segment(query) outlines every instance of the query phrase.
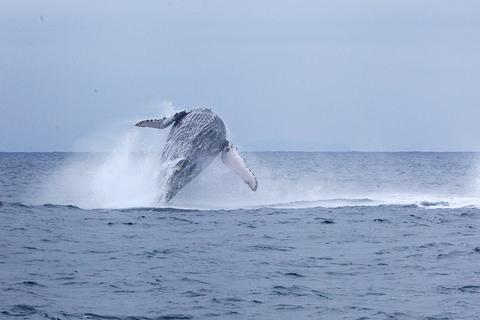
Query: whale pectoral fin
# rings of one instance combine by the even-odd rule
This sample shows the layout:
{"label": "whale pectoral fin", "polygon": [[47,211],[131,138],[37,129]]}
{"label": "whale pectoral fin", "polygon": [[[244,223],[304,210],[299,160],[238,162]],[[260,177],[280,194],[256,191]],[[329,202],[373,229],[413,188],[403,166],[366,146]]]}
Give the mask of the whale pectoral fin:
{"label": "whale pectoral fin", "polygon": [[168,126],[184,117],[187,113],[186,111],[181,111],[176,113],[172,116],[166,117],[164,117],[160,119],[150,119],[141,121],[135,124],[135,126],[140,127],[147,127],[161,129],[167,128]]}
{"label": "whale pectoral fin", "polygon": [[242,178],[244,182],[248,184],[252,191],[256,191],[258,187],[258,183],[256,178],[252,171],[248,168],[244,159],[239,155],[237,147],[230,142],[229,141],[227,145],[222,152],[222,160],[225,165],[231,169],[236,173]]}

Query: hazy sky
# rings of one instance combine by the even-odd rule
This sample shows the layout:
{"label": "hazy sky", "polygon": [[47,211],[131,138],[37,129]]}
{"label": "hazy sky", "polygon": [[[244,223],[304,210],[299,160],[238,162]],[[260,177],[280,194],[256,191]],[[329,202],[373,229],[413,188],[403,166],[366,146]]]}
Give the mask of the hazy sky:
{"label": "hazy sky", "polygon": [[181,107],[210,106],[226,121],[236,143],[246,150],[480,150],[480,1],[383,1],[223,1],[36,1],[2,0],[0,12],[0,151],[51,151],[71,150],[78,141],[115,123],[124,123],[151,116],[157,117],[163,100]]}

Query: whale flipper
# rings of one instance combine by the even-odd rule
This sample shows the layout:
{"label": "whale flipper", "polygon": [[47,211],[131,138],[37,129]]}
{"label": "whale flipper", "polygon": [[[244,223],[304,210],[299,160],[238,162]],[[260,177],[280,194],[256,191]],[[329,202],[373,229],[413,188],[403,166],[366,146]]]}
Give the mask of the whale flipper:
{"label": "whale flipper", "polygon": [[252,191],[256,191],[258,186],[257,180],[255,176],[252,172],[247,166],[245,160],[240,156],[238,152],[238,148],[230,142],[228,142],[227,146],[223,149],[222,154],[222,160],[225,165],[231,169],[236,173],[242,178],[244,182],[248,184]]}
{"label": "whale flipper", "polygon": [[185,110],[176,113],[172,116],[166,117],[160,118],[162,119],[150,119],[141,121],[135,124],[135,126],[140,127],[147,127],[161,129],[167,128],[168,126],[184,117],[187,113]]}

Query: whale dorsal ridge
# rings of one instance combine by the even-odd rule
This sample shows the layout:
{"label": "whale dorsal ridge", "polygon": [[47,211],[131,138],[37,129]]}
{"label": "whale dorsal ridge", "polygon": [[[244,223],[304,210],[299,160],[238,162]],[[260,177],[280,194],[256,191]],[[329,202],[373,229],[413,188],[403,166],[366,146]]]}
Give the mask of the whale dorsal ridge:
{"label": "whale dorsal ridge", "polygon": [[160,118],[162,119],[150,119],[141,121],[135,124],[135,126],[140,127],[147,127],[161,129],[167,128],[169,126],[173,123],[183,118],[187,113],[184,109],[183,111],[178,112],[171,116]]}

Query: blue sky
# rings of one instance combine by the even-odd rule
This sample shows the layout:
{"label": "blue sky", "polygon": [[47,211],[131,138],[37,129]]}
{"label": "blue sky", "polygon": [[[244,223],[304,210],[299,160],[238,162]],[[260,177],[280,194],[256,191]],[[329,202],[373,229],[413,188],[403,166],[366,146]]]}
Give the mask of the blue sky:
{"label": "blue sky", "polygon": [[177,107],[210,106],[225,120],[236,143],[245,150],[372,151],[426,150],[435,151],[480,150],[480,40],[480,3],[475,1],[151,1],[12,1],[2,1],[0,13],[0,151],[67,151],[75,148],[76,142],[116,123],[126,124],[145,117],[158,117],[161,101],[170,101]]}

